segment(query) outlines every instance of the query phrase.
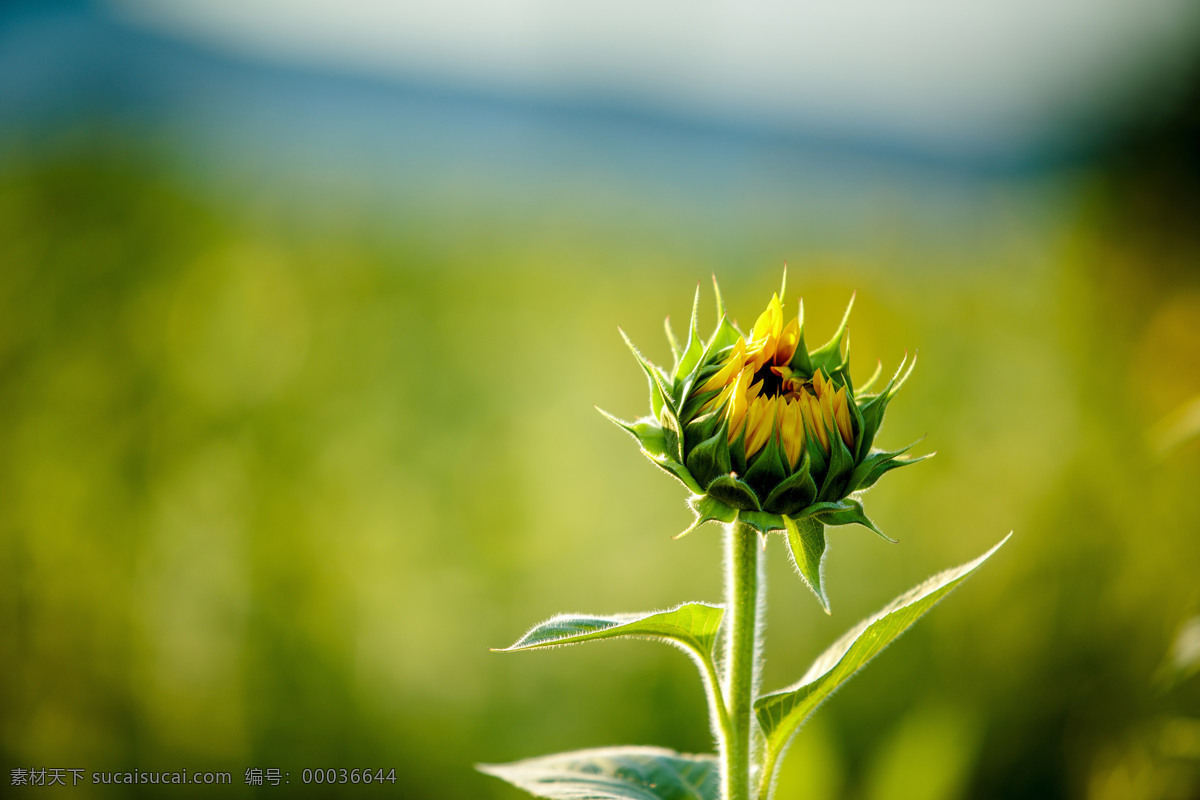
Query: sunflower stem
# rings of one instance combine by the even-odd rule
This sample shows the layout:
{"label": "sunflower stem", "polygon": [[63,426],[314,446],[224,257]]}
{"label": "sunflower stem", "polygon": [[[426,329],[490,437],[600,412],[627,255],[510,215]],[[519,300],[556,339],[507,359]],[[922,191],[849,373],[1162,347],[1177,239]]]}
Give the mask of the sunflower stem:
{"label": "sunflower stem", "polygon": [[725,706],[728,710],[728,727],[723,743],[722,800],[753,800],[751,768],[758,738],[752,711],[753,700],[758,682],[758,659],[760,632],[760,602],[765,581],[760,572],[758,534],[753,528],[739,521],[728,524],[726,536],[726,618],[728,627],[724,632],[724,656],[723,661]]}

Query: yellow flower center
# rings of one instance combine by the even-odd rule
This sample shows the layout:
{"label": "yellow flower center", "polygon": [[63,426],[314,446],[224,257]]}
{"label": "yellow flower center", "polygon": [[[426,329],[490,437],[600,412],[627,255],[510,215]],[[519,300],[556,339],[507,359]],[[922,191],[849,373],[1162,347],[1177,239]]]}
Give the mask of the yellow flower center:
{"label": "yellow flower center", "polygon": [[704,413],[724,407],[728,425],[728,438],[731,443],[745,432],[745,456],[750,458],[765,446],[775,434],[791,468],[795,468],[802,455],[807,437],[814,437],[827,455],[830,451],[830,435],[840,435],[847,448],[853,448],[853,434],[845,386],[836,388],[819,367],[809,379],[793,371],[789,365],[799,344],[800,322],[794,318],[784,326],[782,304],[776,294],[744,340],[739,338],[722,363],[720,370],[700,387],[699,393],[720,391],[701,408]]}

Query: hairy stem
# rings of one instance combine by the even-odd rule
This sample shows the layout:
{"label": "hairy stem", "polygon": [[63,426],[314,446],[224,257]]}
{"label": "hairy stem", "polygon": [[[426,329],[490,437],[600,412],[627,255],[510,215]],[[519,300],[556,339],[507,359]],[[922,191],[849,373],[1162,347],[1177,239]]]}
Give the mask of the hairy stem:
{"label": "hairy stem", "polygon": [[762,775],[760,777],[759,796],[760,800],[767,800],[770,798],[778,764],[779,751],[769,747],[764,760]]}
{"label": "hairy stem", "polygon": [[728,526],[726,538],[726,618],[728,626],[724,633],[724,693],[729,722],[723,746],[722,796],[724,800],[753,800],[751,769],[755,740],[752,707],[757,681],[758,621],[760,584],[758,535],[755,530],[738,520]]}

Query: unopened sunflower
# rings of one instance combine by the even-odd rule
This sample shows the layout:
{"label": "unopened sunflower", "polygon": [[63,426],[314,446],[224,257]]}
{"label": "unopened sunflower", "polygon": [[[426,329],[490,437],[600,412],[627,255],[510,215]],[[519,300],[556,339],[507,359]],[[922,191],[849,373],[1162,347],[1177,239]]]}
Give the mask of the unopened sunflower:
{"label": "unopened sunflower", "polygon": [[698,289],[687,342],[681,347],[667,328],[675,363],[669,371],[652,364],[626,339],[650,380],[651,414],[630,424],[607,415],[638,440],[646,456],[690,488],[696,519],[684,534],[706,521],[741,521],[762,532],[792,530],[803,520],[824,525],[862,524],[878,532],[855,495],[870,487],[887,471],[921,460],[904,455],[911,446],[892,451],[872,448],[887,406],[910,374],[916,361],[902,363],[891,380],[879,391],[869,392],[881,371],[856,388],[851,381],[847,329],[850,307],[829,342],[811,352],[806,346],[802,301],[795,316],[788,319],[780,293],[774,295],[749,331],[744,333],[727,318],[715,280],[718,326],[705,340],[697,327]]}

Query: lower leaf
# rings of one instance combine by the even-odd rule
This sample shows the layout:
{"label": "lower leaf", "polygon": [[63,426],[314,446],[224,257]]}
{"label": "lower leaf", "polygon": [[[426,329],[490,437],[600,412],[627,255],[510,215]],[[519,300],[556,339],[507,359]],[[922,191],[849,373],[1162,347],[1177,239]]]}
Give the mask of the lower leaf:
{"label": "lower leaf", "polygon": [[719,800],[719,765],[715,756],[681,754],[667,749],[648,747],[614,747],[570,752],[498,765],[482,764],[476,766],[480,771],[501,779],[537,797],[559,800]]}

